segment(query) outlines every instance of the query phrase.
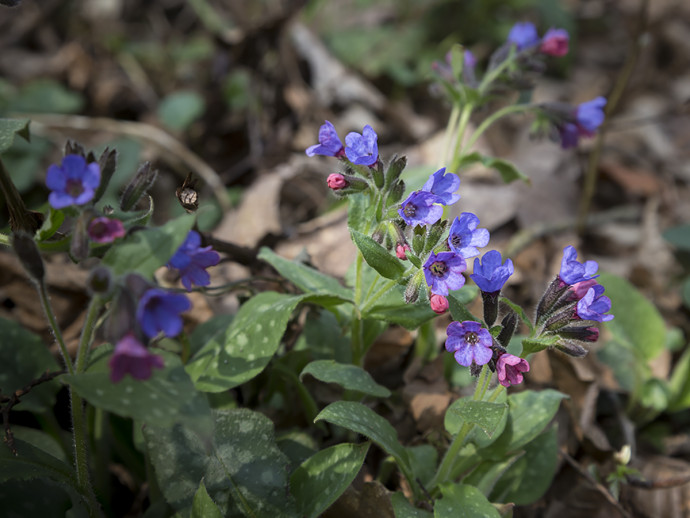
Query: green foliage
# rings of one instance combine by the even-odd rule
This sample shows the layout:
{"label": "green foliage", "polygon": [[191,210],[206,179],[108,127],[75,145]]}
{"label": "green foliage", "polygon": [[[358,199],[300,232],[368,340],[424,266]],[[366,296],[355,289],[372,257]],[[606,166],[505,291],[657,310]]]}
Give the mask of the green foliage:
{"label": "green foliage", "polygon": [[368,372],[358,366],[338,363],[333,360],[317,360],[307,365],[302,371],[299,379],[303,379],[305,375],[309,374],[321,381],[327,383],[335,383],[347,390],[352,390],[376,397],[389,397],[391,394],[388,389],[376,383]]}
{"label": "green foliage", "polygon": [[448,483],[441,486],[442,498],[435,503],[434,510],[434,518],[455,518],[461,513],[462,517],[473,518],[500,518],[500,515],[496,509],[478,489],[469,485]]}
{"label": "green foliage", "polygon": [[370,237],[355,230],[351,230],[351,235],[353,240],[367,263],[383,277],[390,279],[398,279],[402,276],[406,269],[402,262]]}
{"label": "green foliage", "polygon": [[60,83],[51,79],[38,79],[27,83],[8,99],[8,110],[15,112],[38,113],[52,113],[73,114],[82,111],[85,101],[81,93],[69,90]]}
{"label": "green foliage", "polygon": [[526,183],[530,183],[529,177],[517,169],[517,167],[511,162],[501,159],[480,154],[479,152],[474,152],[464,156],[460,162],[460,167],[479,162],[487,168],[495,170],[499,173],[504,183],[510,183],[516,180],[520,180]]}
{"label": "green foliage", "polygon": [[416,508],[410,504],[406,497],[401,492],[396,492],[391,496],[391,500],[396,518],[431,518],[432,514],[425,510]]}
{"label": "green foliage", "polygon": [[160,103],[157,110],[158,117],[163,125],[174,131],[184,131],[197,119],[203,114],[205,107],[205,103],[204,99],[199,93],[192,91],[177,91],[165,97]]}
{"label": "green foliage", "polygon": [[7,151],[13,144],[15,135],[19,135],[28,142],[30,139],[29,127],[30,121],[29,119],[10,119],[0,118],[0,153]]}
{"label": "green foliage", "polygon": [[489,447],[504,431],[509,415],[505,392],[504,391],[497,402],[477,401],[467,397],[456,400],[446,411],[444,422],[446,430],[452,435],[456,435],[465,423],[477,426],[469,436],[469,440],[479,447]]}
{"label": "green foliage", "polygon": [[192,518],[222,518],[222,514],[220,510],[213,501],[209,495],[202,479],[198,489],[194,496],[191,515]]}

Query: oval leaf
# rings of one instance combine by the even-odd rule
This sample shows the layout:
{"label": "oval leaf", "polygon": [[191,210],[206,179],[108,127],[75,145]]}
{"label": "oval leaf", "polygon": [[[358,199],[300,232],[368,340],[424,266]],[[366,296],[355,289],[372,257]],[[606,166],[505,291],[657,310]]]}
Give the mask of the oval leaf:
{"label": "oval leaf", "polygon": [[501,518],[497,510],[477,488],[462,484],[445,484],[440,486],[443,497],[434,504],[434,518],[456,518],[461,515],[464,518]]}
{"label": "oval leaf", "polygon": [[355,230],[351,229],[351,235],[354,242],[361,252],[366,262],[382,276],[391,279],[399,279],[404,273],[406,269],[400,260],[395,257],[387,250],[370,237]]}
{"label": "oval leaf", "polygon": [[369,373],[360,367],[354,365],[337,363],[333,360],[318,360],[308,364],[302,371],[300,375],[301,380],[306,374],[310,374],[320,381],[327,383],[335,383],[341,386],[347,390],[354,390],[377,397],[389,397],[391,393],[387,388],[380,385],[375,382]]}
{"label": "oval leaf", "polygon": [[213,501],[209,495],[202,479],[198,489],[194,496],[192,507],[192,512],[191,514],[192,518],[222,518],[223,515],[218,507]]}
{"label": "oval leaf", "polygon": [[13,144],[15,135],[19,135],[27,141],[30,139],[29,127],[30,121],[29,119],[14,119],[0,118],[0,153],[1,153],[9,149]]}

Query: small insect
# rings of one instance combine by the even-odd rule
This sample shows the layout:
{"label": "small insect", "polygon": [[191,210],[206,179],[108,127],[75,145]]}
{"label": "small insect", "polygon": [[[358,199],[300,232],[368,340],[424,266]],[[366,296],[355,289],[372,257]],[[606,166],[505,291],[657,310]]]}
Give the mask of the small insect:
{"label": "small insect", "polygon": [[197,178],[193,178],[193,174],[191,171],[185,179],[181,187],[176,188],[176,195],[183,208],[189,213],[197,212],[198,207],[198,193],[196,189]]}

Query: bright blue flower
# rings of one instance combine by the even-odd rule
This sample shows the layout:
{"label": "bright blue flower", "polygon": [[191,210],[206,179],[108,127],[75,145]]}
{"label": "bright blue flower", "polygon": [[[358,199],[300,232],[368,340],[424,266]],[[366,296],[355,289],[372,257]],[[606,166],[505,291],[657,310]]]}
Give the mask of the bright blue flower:
{"label": "bright blue flower", "polygon": [[183,323],[180,313],[191,309],[191,301],[183,294],[171,293],[158,288],[151,288],[145,292],[138,304],[136,315],[140,326],[146,336],[153,338],[161,331],[168,337],[174,337],[180,334],[183,328]]}
{"label": "bright blue flower", "polygon": [[219,254],[213,250],[211,246],[201,247],[201,237],[196,231],[191,230],[183,243],[169,261],[167,267],[179,269],[182,283],[189,292],[192,288],[192,284],[199,286],[208,286],[210,283],[210,275],[204,270],[209,267],[216,265],[220,260]]}
{"label": "bright blue flower", "polygon": [[95,190],[100,184],[100,166],[95,162],[87,164],[85,159],[81,156],[72,154],[64,157],[61,166],[51,165],[47,171],[46,182],[47,187],[52,191],[49,196],[49,204],[57,210],[71,205],[84,205],[94,198]]}
{"label": "bright blue flower", "polygon": [[111,357],[108,363],[111,370],[110,378],[113,383],[118,383],[128,372],[134,379],[141,380],[146,380],[150,378],[152,373],[152,368],[164,368],[163,357],[151,353],[133,334],[129,333],[119,340]]}
{"label": "bright blue flower", "polygon": [[429,192],[437,196],[443,201],[439,202],[445,205],[450,205],[456,202],[460,199],[461,196],[453,193],[459,188],[460,180],[456,174],[452,173],[445,174],[446,168],[441,168],[430,176],[422,188],[423,191]]}
{"label": "bright blue flower", "polygon": [[513,43],[517,46],[517,50],[519,51],[536,44],[539,42],[539,37],[535,26],[529,22],[518,22],[510,30],[507,40],[509,43]]}
{"label": "bright blue flower", "polygon": [[342,144],[332,123],[326,120],[319,130],[319,144],[311,146],[306,150],[306,154],[311,157],[317,155],[340,157],[344,155],[344,149]]}
{"label": "bright blue flower", "polygon": [[398,210],[399,215],[402,217],[406,224],[410,226],[421,225],[431,225],[435,223],[442,217],[443,211],[443,207],[439,204],[442,200],[437,196],[425,191],[414,191],[402,203]]}
{"label": "bright blue flower", "polygon": [[506,259],[505,264],[502,265],[502,258],[500,252],[494,250],[485,253],[480,263],[479,258],[475,259],[473,269],[474,273],[470,275],[472,279],[483,292],[488,293],[492,293],[499,292],[507,280],[515,270],[511,259]]}
{"label": "bright blue flower", "polygon": [[573,246],[568,246],[564,248],[559,277],[563,283],[571,286],[577,283],[598,277],[598,275],[595,275],[598,269],[598,265],[596,261],[587,261],[583,264],[577,261],[577,252]]}
{"label": "bright blue flower", "polygon": [[584,320],[591,320],[601,322],[609,321],[613,319],[615,315],[605,315],[611,308],[611,302],[609,298],[603,295],[605,290],[603,286],[596,284],[588,290],[584,297],[577,302],[577,316]]}
{"label": "bright blue flower", "polygon": [[480,253],[476,247],[483,247],[488,244],[490,237],[489,233],[487,229],[477,229],[479,222],[478,217],[471,213],[463,212],[460,217],[456,217],[450,228],[448,240],[448,244],[452,251],[463,256],[466,259],[476,256]]}
{"label": "bright blue flower", "polygon": [[576,118],[578,127],[587,132],[589,137],[594,133],[599,126],[603,123],[604,117],[604,108],[608,102],[604,97],[600,96],[590,101],[582,103],[576,108]]}
{"label": "bright blue flower", "polygon": [[490,332],[475,321],[465,321],[463,322],[451,322],[447,328],[447,338],[445,345],[447,351],[452,352],[457,362],[461,365],[470,367],[473,363],[477,365],[485,365],[490,361],[493,355],[492,345],[493,341]]}
{"label": "bright blue flower", "polygon": [[426,283],[430,288],[432,294],[447,296],[450,290],[458,290],[464,285],[465,279],[462,274],[466,269],[466,263],[463,257],[452,252],[440,252],[438,255],[432,252],[423,267]]}
{"label": "bright blue flower", "polygon": [[354,164],[358,165],[373,166],[378,161],[378,156],[377,135],[371,126],[366,125],[363,130],[362,134],[354,132],[349,133],[345,139],[346,144],[345,151],[347,158]]}

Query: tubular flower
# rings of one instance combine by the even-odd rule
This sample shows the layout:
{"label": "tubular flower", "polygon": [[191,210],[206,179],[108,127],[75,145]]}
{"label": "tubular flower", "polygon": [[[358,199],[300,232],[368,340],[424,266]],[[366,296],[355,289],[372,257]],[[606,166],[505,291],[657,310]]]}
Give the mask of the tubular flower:
{"label": "tubular flower", "polygon": [[92,219],[88,226],[88,235],[91,240],[98,243],[112,243],[115,239],[125,236],[125,231],[124,226],[120,220],[102,216]]}
{"label": "tubular flower", "polygon": [[499,292],[507,280],[514,273],[514,267],[511,259],[506,259],[505,264],[502,265],[501,253],[495,250],[491,250],[485,254],[480,262],[479,258],[475,259],[473,269],[474,273],[470,275],[473,281],[478,285],[482,292],[491,293]]}
{"label": "tubular flower", "polygon": [[529,22],[517,22],[511,29],[508,36],[507,41],[516,45],[518,51],[519,51],[532,46],[538,43],[539,39],[537,31],[534,25]]}
{"label": "tubular flower", "polygon": [[180,273],[182,283],[189,292],[192,288],[192,284],[199,286],[206,286],[210,284],[210,277],[205,268],[216,265],[220,260],[220,256],[211,246],[201,247],[201,237],[196,231],[191,230],[188,234],[186,239],[169,261],[167,267],[178,269]]}
{"label": "tubular flower", "polygon": [[546,32],[541,41],[540,48],[540,52],[544,54],[556,57],[562,57],[568,53],[569,35],[567,31],[563,29],[555,29],[551,28]]}
{"label": "tubular flower", "polygon": [[119,383],[128,372],[134,379],[141,380],[146,380],[150,378],[152,373],[152,369],[156,368],[160,369],[164,367],[163,359],[161,356],[150,353],[148,349],[135,338],[133,334],[129,333],[122,338],[117,343],[113,354],[108,362],[111,370],[110,378],[113,383]]}
{"label": "tubular flower", "polygon": [[366,125],[363,130],[362,134],[354,132],[349,133],[345,138],[346,145],[345,150],[346,157],[354,164],[359,165],[371,166],[375,165],[378,160],[378,154],[377,135],[371,126]]}
{"label": "tubular flower", "polygon": [[599,322],[605,322],[613,319],[614,315],[608,314],[604,314],[611,310],[611,300],[607,297],[603,295],[605,288],[598,284],[589,289],[585,295],[578,301],[576,313],[578,317],[584,320],[591,320]]}
{"label": "tubular flower", "polygon": [[343,146],[332,123],[327,121],[320,127],[319,134],[319,144],[311,146],[306,150],[306,154],[311,157],[315,155],[342,157],[345,153]]}
{"label": "tubular flower", "polygon": [[462,274],[466,269],[466,263],[463,257],[452,252],[440,252],[438,255],[432,252],[423,267],[424,271],[425,279],[433,294],[447,296],[450,290],[456,290],[461,288],[465,284],[465,279]]}
{"label": "tubular flower", "polygon": [[604,97],[598,97],[590,101],[581,104],[576,107],[572,116],[572,120],[561,123],[557,127],[561,140],[561,146],[565,149],[577,146],[580,137],[590,137],[594,135],[598,127],[603,123],[604,117],[604,108],[607,102]]}
{"label": "tubular flower", "polygon": [[95,189],[100,185],[100,166],[95,162],[87,164],[85,159],[79,155],[71,154],[64,157],[60,166],[54,164],[49,167],[46,178],[46,185],[52,191],[49,196],[49,203],[53,208],[58,209],[73,205],[83,205],[92,200],[95,194]]}
{"label": "tubular flower", "polygon": [[413,191],[402,204],[398,210],[399,215],[405,222],[408,226],[423,225],[431,225],[435,223],[442,217],[443,211],[443,207],[437,204],[442,200],[437,196],[425,191]]}
{"label": "tubular flower", "polygon": [[523,377],[522,373],[530,370],[529,364],[526,360],[504,352],[498,359],[496,363],[496,369],[498,376],[499,383],[506,387],[518,384],[523,381]]}
{"label": "tubular flower", "polygon": [[477,229],[479,222],[479,218],[472,213],[464,212],[460,217],[456,217],[450,228],[448,240],[448,244],[451,250],[467,259],[479,255],[478,247],[483,247],[488,244],[490,237],[489,233],[487,229]]}
{"label": "tubular flower", "polygon": [[137,306],[136,317],[142,330],[147,337],[153,338],[161,331],[168,337],[174,337],[180,334],[183,328],[183,323],[180,314],[191,309],[191,301],[183,294],[170,293],[158,288],[151,288],[144,293]]}
{"label": "tubular flower", "polygon": [[577,256],[577,252],[573,246],[568,246],[564,248],[559,277],[561,281],[565,284],[572,286],[580,282],[596,278],[599,275],[595,275],[598,269],[598,265],[596,261],[588,261],[581,263],[576,260]]}
{"label": "tubular flower", "polygon": [[460,179],[455,173],[445,173],[446,168],[441,168],[430,176],[424,185],[422,191],[430,192],[440,198],[439,204],[450,205],[456,202],[460,199],[460,195],[454,194],[460,184]]}
{"label": "tubular flower", "polygon": [[465,321],[463,322],[452,322],[447,329],[447,338],[445,345],[447,351],[454,353],[454,357],[459,364],[470,367],[473,363],[477,365],[485,365],[490,361],[493,355],[491,334],[477,322],[473,321]]}

